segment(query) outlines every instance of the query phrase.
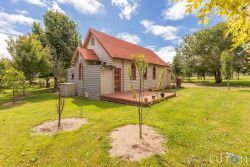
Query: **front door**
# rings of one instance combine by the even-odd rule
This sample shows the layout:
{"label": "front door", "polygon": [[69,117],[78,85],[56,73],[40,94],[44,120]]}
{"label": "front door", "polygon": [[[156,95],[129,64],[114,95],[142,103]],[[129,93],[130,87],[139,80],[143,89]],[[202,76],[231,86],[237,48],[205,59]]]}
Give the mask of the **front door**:
{"label": "front door", "polygon": [[121,68],[115,68],[114,73],[114,91],[117,92],[121,92]]}

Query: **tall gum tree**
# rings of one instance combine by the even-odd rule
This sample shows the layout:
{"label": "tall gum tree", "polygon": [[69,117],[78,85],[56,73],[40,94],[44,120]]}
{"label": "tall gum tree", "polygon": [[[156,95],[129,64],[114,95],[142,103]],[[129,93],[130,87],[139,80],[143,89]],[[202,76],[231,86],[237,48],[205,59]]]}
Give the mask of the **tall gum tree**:
{"label": "tall gum tree", "polygon": [[58,80],[63,76],[65,69],[66,69],[70,66],[70,62],[73,54],[73,52],[78,45],[78,42],[79,34],[77,31],[77,27],[75,23],[71,20],[70,20],[68,16],[59,12],[50,10],[46,13],[45,13],[44,17],[45,33],[46,43],[50,50],[52,66],[53,70],[53,75],[55,83],[54,88],[58,88]]}

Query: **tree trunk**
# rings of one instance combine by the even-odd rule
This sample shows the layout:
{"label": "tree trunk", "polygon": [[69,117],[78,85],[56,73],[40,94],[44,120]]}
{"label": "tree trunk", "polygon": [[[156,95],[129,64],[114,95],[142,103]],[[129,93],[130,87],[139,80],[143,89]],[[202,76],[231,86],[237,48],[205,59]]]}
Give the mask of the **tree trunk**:
{"label": "tree trunk", "polygon": [[54,89],[57,89],[58,87],[58,80],[56,76],[54,76]]}
{"label": "tree trunk", "polygon": [[230,83],[229,79],[227,79],[227,83],[228,91],[230,91]]}
{"label": "tree trunk", "polygon": [[58,97],[59,95],[58,100],[58,130],[60,128],[61,120],[61,104],[62,106],[61,101],[61,97],[60,88],[59,90],[59,94]]}
{"label": "tree trunk", "polygon": [[239,81],[239,72],[237,72],[237,78]]}
{"label": "tree trunk", "polygon": [[144,80],[144,76],[143,74],[140,78],[140,82],[139,85],[140,83],[139,88],[139,110],[138,108],[139,114],[139,136],[141,140],[142,138],[142,113],[141,102],[142,96],[141,98],[142,94],[142,77]]}
{"label": "tree trunk", "polygon": [[46,88],[49,88],[50,87],[49,82],[49,77],[47,78],[45,78],[46,84]]}
{"label": "tree trunk", "polygon": [[221,83],[222,82],[221,73],[220,71],[215,71],[214,74],[215,79],[215,83]]}
{"label": "tree trunk", "polygon": [[15,88],[13,86],[12,93],[12,107],[15,103]]}

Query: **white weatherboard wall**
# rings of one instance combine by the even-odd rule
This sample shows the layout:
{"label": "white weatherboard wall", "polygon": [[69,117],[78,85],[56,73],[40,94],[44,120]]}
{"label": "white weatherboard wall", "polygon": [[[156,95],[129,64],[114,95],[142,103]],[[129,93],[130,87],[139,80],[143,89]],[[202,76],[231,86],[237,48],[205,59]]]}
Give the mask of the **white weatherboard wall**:
{"label": "white weatherboard wall", "polygon": [[[157,65],[151,64],[149,64],[147,71],[147,78],[148,79],[144,80],[144,88],[146,89],[153,88],[157,87],[157,86],[159,79],[160,72],[165,69],[165,67]],[[121,68],[122,86],[122,91],[129,91],[130,89],[130,81],[128,73],[128,68],[131,68],[131,63],[133,63],[129,60],[115,59],[113,59],[113,65],[117,68]],[[164,78],[162,82],[162,88],[166,87],[171,85],[171,76],[170,72],[166,70],[164,74]],[[139,89],[139,77],[138,70],[136,70],[136,80],[133,80],[132,83],[133,84],[135,89]],[[154,65],[156,68],[156,79],[153,79],[153,69]]]}
{"label": "white weatherboard wall", "polygon": [[[89,40],[87,45],[87,49],[92,49],[94,50],[96,54],[102,62],[106,62],[106,65],[112,65],[112,60],[111,58],[105,50],[98,41],[93,35],[91,35],[90,40]],[[91,45],[91,38],[95,39],[94,40],[94,45]]]}

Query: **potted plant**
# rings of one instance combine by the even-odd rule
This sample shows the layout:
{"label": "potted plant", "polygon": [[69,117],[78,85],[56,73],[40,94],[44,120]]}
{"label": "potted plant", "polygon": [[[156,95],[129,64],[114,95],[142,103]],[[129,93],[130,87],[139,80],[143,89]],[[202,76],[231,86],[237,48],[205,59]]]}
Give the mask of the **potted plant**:
{"label": "potted plant", "polygon": [[154,94],[152,97],[152,100],[155,100],[156,96]]}
{"label": "potted plant", "polygon": [[166,93],[162,92],[160,94],[163,99],[165,95],[165,94]]}

